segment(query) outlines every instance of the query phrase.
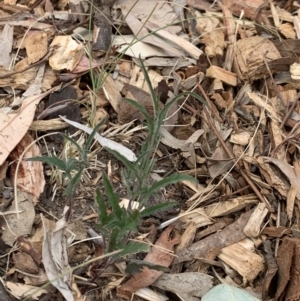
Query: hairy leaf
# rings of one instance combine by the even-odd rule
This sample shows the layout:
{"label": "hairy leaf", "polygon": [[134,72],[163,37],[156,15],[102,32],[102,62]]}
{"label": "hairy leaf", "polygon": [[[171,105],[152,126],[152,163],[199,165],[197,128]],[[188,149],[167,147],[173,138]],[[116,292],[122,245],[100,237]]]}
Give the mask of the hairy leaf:
{"label": "hairy leaf", "polygon": [[131,241],[124,247],[122,252],[120,253],[120,257],[122,257],[129,254],[133,254],[141,252],[145,252],[146,253],[150,252],[150,247],[144,243],[134,242]]}
{"label": "hairy leaf", "polygon": [[126,273],[131,275],[135,273],[141,272],[141,270],[145,267],[159,271],[166,272],[170,272],[170,269],[164,266],[159,265],[151,263],[146,261],[134,259],[133,258],[127,266],[125,270]]}

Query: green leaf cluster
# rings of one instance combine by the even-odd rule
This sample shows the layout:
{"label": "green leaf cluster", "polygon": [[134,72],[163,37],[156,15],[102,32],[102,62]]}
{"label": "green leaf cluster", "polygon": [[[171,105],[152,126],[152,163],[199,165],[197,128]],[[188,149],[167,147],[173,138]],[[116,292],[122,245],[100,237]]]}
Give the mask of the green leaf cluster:
{"label": "green leaf cluster", "polygon": [[[150,116],[145,107],[135,101],[128,99],[125,100],[139,110],[144,115],[146,122],[147,136],[141,147],[141,153],[135,162],[131,162],[119,153],[115,151],[106,149],[125,165],[122,171],[122,179],[127,191],[127,196],[130,202],[138,202],[140,208],[136,209],[126,208],[120,208],[119,201],[119,196],[114,193],[112,186],[105,174],[103,176],[103,183],[105,188],[106,198],[101,194],[99,190],[96,193],[96,197],[99,208],[99,222],[98,227],[107,242],[107,251],[110,252],[122,248],[132,247],[129,239],[132,233],[136,233],[143,218],[174,206],[175,202],[160,203],[155,205],[149,206],[148,201],[151,196],[157,193],[160,189],[172,184],[185,180],[194,181],[194,178],[186,175],[173,174],[158,181],[151,181],[150,175],[154,168],[155,161],[154,156],[159,144],[161,135],[160,131],[171,105],[181,97],[187,94],[192,94],[188,92],[180,94],[173,99],[161,110],[159,102],[159,96],[155,93],[146,69],[141,59],[140,60],[141,68],[149,88],[153,104],[154,112],[154,117]],[[108,208],[112,209],[108,214]],[[199,99],[199,96],[193,95]]]}
{"label": "green leaf cluster", "polygon": [[[97,226],[103,236],[107,252],[124,249],[118,256],[144,251],[148,251],[148,247],[144,244],[136,242],[130,240],[133,234],[138,232],[138,228],[143,218],[174,206],[174,202],[161,203],[149,206],[148,201],[151,196],[157,193],[160,189],[172,184],[185,180],[194,181],[194,178],[184,175],[173,174],[158,181],[152,181],[150,176],[155,164],[154,155],[158,147],[160,140],[160,131],[171,105],[181,97],[193,93],[189,92],[182,93],[175,97],[161,109],[159,103],[159,95],[156,95],[143,62],[140,60],[142,70],[146,81],[149,87],[154,109],[154,116],[150,116],[145,107],[135,101],[128,99],[127,100],[131,105],[136,107],[144,116],[146,121],[147,136],[141,148],[141,152],[138,158],[135,162],[131,162],[118,152],[108,149],[107,150],[119,160],[124,166],[121,172],[123,182],[127,190],[127,196],[130,201],[129,208],[124,208],[120,206],[120,196],[114,192],[113,187],[105,173],[103,173],[103,184],[105,192],[102,194],[99,189],[96,190],[95,197],[99,211],[99,221]],[[63,135],[65,139],[69,141],[75,145],[79,154],[79,159],[69,158],[65,160],[61,160],[55,156],[47,157],[37,157],[28,159],[32,161],[40,161],[56,167],[64,172],[64,176],[68,178],[69,182],[63,194],[70,196],[79,182],[83,172],[88,163],[88,158],[89,150],[95,135],[104,122],[104,121],[96,126],[84,145],[82,147],[73,139],[66,135]],[[136,209],[132,208],[132,202],[137,202],[140,206]],[[199,96],[193,94],[193,96],[204,102]]]}

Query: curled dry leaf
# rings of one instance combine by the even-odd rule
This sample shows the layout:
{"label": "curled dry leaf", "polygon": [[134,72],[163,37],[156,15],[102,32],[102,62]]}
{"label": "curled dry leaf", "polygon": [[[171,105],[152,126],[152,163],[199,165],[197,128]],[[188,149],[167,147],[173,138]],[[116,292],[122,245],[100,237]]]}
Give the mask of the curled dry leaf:
{"label": "curled dry leaf", "polygon": [[51,284],[57,288],[65,298],[68,301],[74,301],[74,297],[71,288],[71,269],[68,262],[67,243],[65,233],[67,222],[66,216],[67,216],[69,208],[65,207],[64,211],[64,215],[62,219],[58,220],[54,226],[46,219],[41,215],[42,220],[44,229],[44,240],[42,256],[45,269],[47,275]]}
{"label": "curled dry leaf", "polygon": [[287,163],[278,159],[269,157],[260,157],[256,160],[258,161],[261,172],[270,186],[275,188],[282,196],[286,197],[288,193],[290,185],[297,190],[296,197],[300,200],[300,182],[299,176],[297,176],[293,167]]}

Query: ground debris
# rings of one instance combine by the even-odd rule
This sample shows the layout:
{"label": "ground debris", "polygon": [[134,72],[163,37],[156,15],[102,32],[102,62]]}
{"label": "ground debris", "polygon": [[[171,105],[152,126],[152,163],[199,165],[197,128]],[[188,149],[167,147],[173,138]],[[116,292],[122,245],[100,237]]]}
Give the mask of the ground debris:
{"label": "ground debris", "polygon": [[[44,285],[38,293],[51,300],[117,300],[124,297],[134,300],[171,300],[173,296],[183,299],[197,301],[207,293],[234,292],[244,294],[247,290],[262,300],[299,300],[299,256],[300,176],[299,149],[300,127],[299,6],[296,1],[170,0],[96,0],[93,5],[84,1],[58,1],[0,0],[0,156],[1,276],[4,288],[18,300],[32,293],[32,299],[42,298],[34,291]],[[130,234],[123,240],[140,242],[153,252],[131,254],[117,261],[114,257],[99,259],[107,249],[103,233],[98,233],[100,220],[114,209],[109,206],[100,213],[95,201],[95,192],[105,197],[110,193],[104,184],[105,173],[117,196],[127,204],[126,210],[148,210],[148,202],[143,208],[133,207],[138,197],[127,195],[131,188],[136,188],[140,177],[131,178],[128,184],[124,167],[134,172],[145,149],[141,148],[163,109],[165,114],[157,133],[160,144],[147,152],[154,163],[148,183],[160,183],[174,174],[189,175],[195,178],[168,185],[149,197],[149,205],[161,206],[170,201],[177,201],[177,206],[142,219],[135,236]],[[127,268],[134,260],[145,263],[142,272],[133,272],[128,280]],[[80,181],[67,197],[65,191],[81,168]],[[49,156],[49,160],[43,163],[27,160],[37,156]],[[89,136],[100,121],[98,132],[92,140]],[[87,141],[92,143],[86,154],[82,150]],[[67,216],[63,214],[66,204],[70,209]],[[87,229],[94,235],[88,238]],[[45,285],[50,279],[53,285]]]}

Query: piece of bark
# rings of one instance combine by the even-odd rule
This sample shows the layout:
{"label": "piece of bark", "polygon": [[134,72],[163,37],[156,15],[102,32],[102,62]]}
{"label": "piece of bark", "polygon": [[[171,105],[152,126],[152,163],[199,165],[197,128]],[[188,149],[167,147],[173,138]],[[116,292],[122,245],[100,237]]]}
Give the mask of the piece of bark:
{"label": "piece of bark", "polygon": [[261,202],[261,203],[258,204],[250,218],[247,224],[244,229],[244,233],[249,237],[253,237],[254,238],[258,236],[260,232],[260,227],[263,222],[264,219],[268,212],[268,211],[265,204]]}
{"label": "piece of bark", "polygon": [[219,5],[218,4],[220,3],[216,3],[216,5],[212,5],[209,1],[205,0],[200,0],[202,1],[196,0],[187,0],[187,3],[189,7],[195,8],[199,10],[211,11],[220,11],[221,9]]}
{"label": "piece of bark", "polygon": [[234,73],[221,68],[217,66],[212,66],[206,70],[206,76],[211,78],[218,79],[227,84],[231,86],[236,86],[237,84],[237,75]]}
{"label": "piece of bark", "polygon": [[[194,241],[195,235],[197,228],[196,226],[195,228],[195,224],[194,222],[190,222],[185,230],[185,231],[181,237],[181,241],[177,248],[177,252],[184,249]],[[172,271],[174,273],[180,273],[183,265],[183,263],[179,263],[174,265],[173,264],[171,272]]]}
{"label": "piece of bark", "polygon": [[279,39],[275,40],[271,40],[271,41],[275,46],[280,53],[282,57],[288,57],[293,58],[296,60],[300,54],[300,40],[288,39],[283,39],[285,40]]}
{"label": "piece of bark", "polygon": [[223,261],[229,266],[239,273],[243,278],[244,283],[248,282],[252,282],[258,275],[258,274],[264,270],[264,259],[260,255],[256,254],[247,248],[246,248],[239,243],[234,243],[222,249],[218,257]]}
{"label": "piece of bark", "polygon": [[223,263],[219,261],[215,261],[218,255],[220,255],[221,251],[220,249],[211,249],[205,256],[204,258],[196,257],[194,258],[200,260],[202,263],[200,267],[199,268],[199,272],[206,273],[208,272],[208,270],[212,264],[219,263],[222,268],[224,267],[224,265]]}
{"label": "piece of bark", "polygon": [[215,248],[221,249],[239,241],[245,237],[243,230],[249,219],[253,211],[254,210],[250,210],[239,217],[235,222],[228,226],[222,231],[216,233],[200,241],[193,244],[189,247],[184,249],[177,253],[176,261],[178,262],[187,261],[191,259],[195,256],[204,257],[206,253],[210,251],[210,249]]}
{"label": "piece of bark", "polygon": [[262,234],[265,235],[272,237],[276,237],[279,238],[283,236],[283,235],[287,235],[291,233],[291,230],[283,226],[275,227],[276,226],[271,226],[263,229]]}
{"label": "piece of bark", "polygon": [[209,218],[224,216],[241,210],[247,206],[248,205],[253,204],[257,204],[259,201],[257,197],[253,194],[250,194],[246,196],[240,196],[235,198],[231,198],[230,200],[219,203],[208,205],[204,210],[205,215],[211,217]]}
{"label": "piece of bark", "polygon": [[275,295],[274,301],[281,300],[284,296],[284,300],[289,301],[296,300],[300,300],[300,293],[299,289],[300,283],[300,273],[299,269],[300,263],[300,240],[295,238],[291,238],[285,237],[282,244],[278,250],[278,255],[276,259],[278,266],[278,276],[277,291]]}
{"label": "piece of bark", "polygon": [[266,67],[267,63],[272,73],[273,71],[271,67],[270,68],[270,63],[275,60],[282,59],[280,54],[272,42],[265,38],[257,36],[252,36],[254,37],[245,38],[236,42],[234,50],[235,50],[235,64],[236,72],[238,73],[241,80],[248,78],[252,80],[262,78],[270,75]]}
{"label": "piece of bark", "polygon": [[94,24],[93,39],[93,44],[92,49],[100,55],[108,50],[111,44],[112,26],[111,13],[111,9],[114,4],[117,0],[95,0],[93,3],[95,7],[94,9],[93,26]]}
{"label": "piece of bark", "polygon": [[223,222],[217,222],[217,223],[212,225],[207,228],[196,234],[196,239],[197,241],[205,237],[222,229],[227,225]]}
{"label": "piece of bark", "polygon": [[199,298],[203,296],[207,291],[211,289],[213,284],[212,281],[213,277],[203,273],[193,272],[183,272],[185,273],[180,273],[166,274],[162,275],[153,285],[165,291],[173,292],[179,296],[181,300],[199,301]]}
{"label": "piece of bark", "polygon": [[270,291],[269,293],[271,282],[277,272],[278,268],[278,267],[274,257],[273,258],[273,253],[271,248],[271,244],[270,240],[267,240],[263,242],[264,250],[266,252],[265,256],[265,260],[267,265],[267,271],[263,278],[262,291],[262,296],[264,301],[268,296],[270,296]]}
{"label": "piece of bark", "polygon": [[222,1],[223,5],[225,4],[232,12],[235,16],[240,16],[241,12],[242,11],[243,11],[243,15],[245,18],[249,18],[250,20],[254,20],[257,10],[265,1],[263,0],[242,1],[231,0],[225,0],[227,1]]}

